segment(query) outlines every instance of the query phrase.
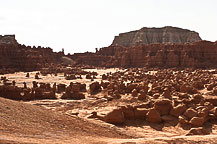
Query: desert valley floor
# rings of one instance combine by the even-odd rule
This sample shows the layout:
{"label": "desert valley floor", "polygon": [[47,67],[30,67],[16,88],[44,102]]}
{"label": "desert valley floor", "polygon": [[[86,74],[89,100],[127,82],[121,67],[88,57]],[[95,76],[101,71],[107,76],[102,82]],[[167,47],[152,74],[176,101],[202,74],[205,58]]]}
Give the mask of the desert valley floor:
{"label": "desert valley floor", "polygon": [[[49,74],[38,71],[33,72],[29,72],[29,76],[24,72],[0,75],[2,78],[0,85],[7,87],[19,87],[25,97],[25,89],[33,89],[32,81],[36,82],[42,93],[47,93],[46,88],[44,89],[44,85],[49,83],[51,88],[55,82],[56,89],[55,98],[34,98],[29,100],[10,97],[11,100],[4,98],[0,98],[0,143],[87,143],[132,144],[155,143],[172,143],[176,144],[191,143],[217,143],[217,127],[216,123],[217,111],[217,86],[216,82],[217,78],[217,70],[195,70],[187,69],[183,70],[167,69],[162,70],[158,69],[149,70],[145,69],[116,69],[82,69],[80,74],[76,73],[72,76],[61,73]],[[79,97],[74,98],[66,93],[70,86],[71,93],[81,93],[84,97]],[[80,84],[86,84],[84,90],[75,88]],[[14,80],[17,86],[11,86]],[[65,85],[64,90],[61,91],[63,83]],[[25,88],[23,82],[27,83]],[[40,77],[36,79],[36,74]]]}

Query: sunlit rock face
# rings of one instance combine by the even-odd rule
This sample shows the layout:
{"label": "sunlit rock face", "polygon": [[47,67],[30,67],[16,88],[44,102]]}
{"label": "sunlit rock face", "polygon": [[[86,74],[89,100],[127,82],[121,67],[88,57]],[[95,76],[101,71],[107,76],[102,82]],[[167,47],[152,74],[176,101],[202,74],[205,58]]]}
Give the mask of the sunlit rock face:
{"label": "sunlit rock face", "polygon": [[122,46],[111,46],[104,48],[100,49],[98,53],[104,56],[110,56],[116,60],[111,63],[107,63],[107,65],[117,65],[121,67],[155,67],[170,68],[175,67],[184,68],[188,67],[193,68],[200,68],[217,67],[217,47],[216,43],[207,41],[201,41],[197,42],[180,44],[143,44],[126,47]]}
{"label": "sunlit rock face", "polygon": [[179,43],[193,42],[200,41],[201,39],[198,33],[196,32],[185,29],[178,28],[169,26],[165,27],[159,28],[149,28],[145,27],[138,30],[120,34],[114,38],[112,45],[129,46],[140,44],[145,44],[164,43]]}

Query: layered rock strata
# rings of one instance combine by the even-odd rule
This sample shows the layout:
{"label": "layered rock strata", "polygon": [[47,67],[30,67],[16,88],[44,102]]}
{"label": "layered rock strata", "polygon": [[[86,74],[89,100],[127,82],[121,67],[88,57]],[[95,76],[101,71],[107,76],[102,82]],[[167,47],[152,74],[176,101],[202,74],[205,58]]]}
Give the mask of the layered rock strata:
{"label": "layered rock strata", "polygon": [[127,47],[130,46],[138,44],[144,44],[163,43],[180,43],[193,42],[200,41],[201,39],[198,33],[196,32],[185,29],[177,28],[178,27],[165,26],[167,27],[157,28],[149,28],[145,27],[138,30],[125,33],[122,33],[115,37],[112,44],[114,45],[127,46]]}
{"label": "layered rock strata", "polygon": [[143,44],[127,47],[115,45],[112,45],[108,47],[102,48],[96,53],[76,54],[69,56],[74,60],[82,64],[87,64],[96,66],[111,67],[126,67],[124,68],[133,67],[151,67],[170,68],[177,67],[184,68],[188,67],[195,68],[202,68],[217,67],[217,42],[201,41],[198,42],[181,44]]}

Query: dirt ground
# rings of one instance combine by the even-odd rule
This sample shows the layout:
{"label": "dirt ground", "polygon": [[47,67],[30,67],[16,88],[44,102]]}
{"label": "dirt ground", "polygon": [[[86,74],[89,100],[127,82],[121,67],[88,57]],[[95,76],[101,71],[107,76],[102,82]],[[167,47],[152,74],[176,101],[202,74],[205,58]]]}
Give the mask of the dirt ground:
{"label": "dirt ground", "polygon": [[[86,98],[82,100],[65,100],[61,99],[53,100],[37,100],[24,102],[8,100],[0,97],[0,143],[73,143],[116,144],[132,144],[155,143],[171,143],[176,144],[193,143],[217,143],[217,125],[206,125],[212,129],[212,131],[209,135],[201,136],[186,136],[189,130],[185,130],[178,126],[163,126],[159,124],[151,125],[148,124],[144,121],[140,120],[128,121],[123,125],[116,126],[97,119],[89,119],[88,116],[90,116],[92,112],[96,112],[102,115],[114,108],[122,105],[133,104],[139,104],[137,101],[127,96],[121,100],[106,101],[103,97],[103,92],[93,96],[86,92],[85,95]],[[88,86],[92,81],[82,76],[82,79],[70,80],[65,80],[64,74],[41,76],[40,74],[41,79],[37,80],[33,78],[37,72],[30,72],[30,78],[26,78],[26,73],[22,72],[18,72],[20,73],[1,75],[0,76],[5,76],[11,81],[16,80],[16,85],[22,87],[23,87],[23,82],[26,82],[28,87],[32,87],[32,81],[48,83],[53,84],[55,81],[57,84],[62,83],[69,85],[70,82],[77,82],[84,83]],[[93,81],[101,81],[101,75],[110,72],[115,72],[119,69],[103,69],[99,70],[93,69],[88,69],[85,71],[94,71],[98,72],[98,77]]]}

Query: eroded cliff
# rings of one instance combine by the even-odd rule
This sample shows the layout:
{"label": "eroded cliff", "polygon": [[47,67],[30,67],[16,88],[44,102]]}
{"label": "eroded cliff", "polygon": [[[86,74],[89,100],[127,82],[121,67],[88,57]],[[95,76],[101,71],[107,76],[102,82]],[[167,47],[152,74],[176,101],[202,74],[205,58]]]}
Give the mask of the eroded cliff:
{"label": "eroded cliff", "polygon": [[180,43],[193,42],[200,41],[201,39],[198,33],[196,32],[185,29],[183,29],[175,27],[167,26],[168,27],[156,28],[148,28],[146,27],[142,28],[139,30],[119,34],[119,36],[116,36],[114,40],[113,41],[112,45],[129,46],[131,46],[140,44],[144,44],[163,43]]}
{"label": "eroded cliff", "polygon": [[29,71],[38,70],[43,67],[45,67],[46,64],[57,63],[59,58],[64,54],[60,53],[56,53],[50,48],[37,47],[33,47],[22,45],[17,42],[15,38],[15,35],[7,35],[3,36],[0,36],[0,70],[4,73],[3,71]]}

